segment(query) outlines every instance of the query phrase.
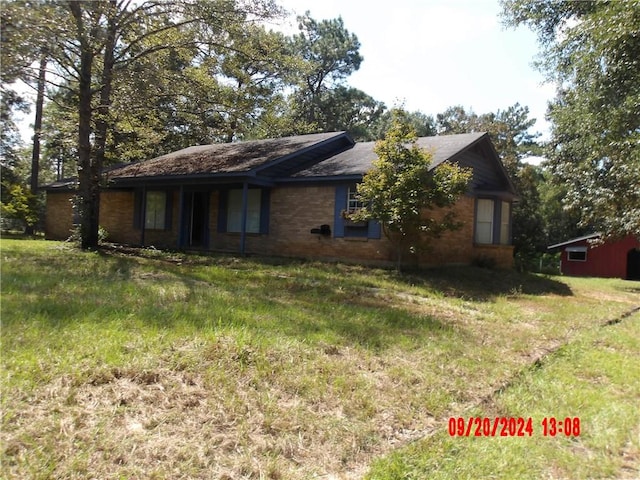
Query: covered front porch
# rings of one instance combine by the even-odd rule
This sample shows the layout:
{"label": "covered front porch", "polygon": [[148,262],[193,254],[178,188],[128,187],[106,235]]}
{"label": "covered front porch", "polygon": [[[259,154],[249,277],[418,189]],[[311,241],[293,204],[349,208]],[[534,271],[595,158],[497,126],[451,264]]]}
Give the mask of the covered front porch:
{"label": "covered front porch", "polygon": [[[133,242],[142,246],[156,246],[186,250],[209,250],[226,251],[242,255],[247,252],[247,240],[249,236],[266,235],[269,231],[269,199],[272,185],[265,181],[251,182],[246,180],[241,182],[233,182],[213,184],[187,184],[171,185],[149,184],[134,189],[134,230],[137,230],[137,239]],[[104,200],[108,201],[109,193],[105,191]]]}

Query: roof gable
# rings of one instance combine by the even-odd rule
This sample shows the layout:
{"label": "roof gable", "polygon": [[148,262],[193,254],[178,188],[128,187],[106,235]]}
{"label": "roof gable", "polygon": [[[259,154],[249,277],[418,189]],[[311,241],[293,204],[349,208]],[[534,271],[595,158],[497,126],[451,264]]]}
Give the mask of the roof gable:
{"label": "roof gable", "polygon": [[[514,194],[515,190],[490,140],[488,133],[475,133],[448,135],[418,138],[416,143],[420,147],[431,151],[433,158],[431,168],[435,168],[446,161],[454,161],[463,166],[473,167],[474,171],[473,188],[487,191],[492,190],[504,190]],[[377,157],[374,150],[375,142],[357,143],[352,148],[316,164],[293,175],[295,180],[336,177],[354,178],[363,175],[373,167],[373,163]]]}
{"label": "roof gable", "polygon": [[[373,167],[373,163],[377,157],[374,150],[376,142],[357,143],[352,149],[343,152],[297,173],[295,177],[325,177],[347,175],[363,175]],[[432,151],[433,157],[431,168],[434,168],[445,161],[451,160],[460,153],[470,148],[483,138],[489,139],[487,133],[471,133],[417,138],[418,147]]]}

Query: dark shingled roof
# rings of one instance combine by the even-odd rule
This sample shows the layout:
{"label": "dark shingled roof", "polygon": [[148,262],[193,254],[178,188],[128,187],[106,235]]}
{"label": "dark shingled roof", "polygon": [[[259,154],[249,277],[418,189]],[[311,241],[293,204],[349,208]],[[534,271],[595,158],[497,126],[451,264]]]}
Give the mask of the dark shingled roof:
{"label": "dark shingled roof", "polygon": [[190,147],[152,159],[131,164],[112,170],[108,175],[109,180],[128,178],[207,175],[248,172],[277,160],[294,154],[335,137],[342,136],[343,132],[334,132],[244,142],[196,146]]}
{"label": "dark shingled roof", "polygon": [[[372,168],[372,163],[377,157],[374,151],[375,142],[356,143],[353,148],[338,154],[309,168],[297,173],[293,177],[317,177],[363,175]],[[448,135],[418,138],[417,145],[431,151],[433,155],[432,168],[453,157],[460,152],[469,148],[487,134],[482,132],[476,133]]]}
{"label": "dark shingled roof", "polygon": [[[375,142],[356,143],[344,132],[332,132],[235,143],[194,146],[152,159],[112,168],[104,172],[107,180],[116,188],[150,183],[206,183],[217,182],[226,183],[237,182],[242,179],[267,184],[307,181],[357,181],[372,168],[372,164],[377,157],[374,151]],[[457,159],[458,155],[483,142],[493,151],[498,167],[502,171],[508,190],[514,191],[486,132],[417,138],[418,147],[430,150],[433,155],[432,169],[445,161]],[[46,186],[48,190],[74,188],[73,183],[68,180]],[[486,183],[486,178],[479,178]]]}

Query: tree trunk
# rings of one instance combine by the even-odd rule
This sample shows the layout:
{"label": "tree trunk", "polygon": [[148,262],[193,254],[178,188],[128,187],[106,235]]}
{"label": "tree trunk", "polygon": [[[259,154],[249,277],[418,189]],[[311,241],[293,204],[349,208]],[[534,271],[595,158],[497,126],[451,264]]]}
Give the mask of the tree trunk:
{"label": "tree trunk", "polygon": [[93,181],[92,168],[91,126],[92,118],[92,71],[95,54],[92,48],[90,39],[87,35],[86,26],[84,22],[82,8],[79,1],[69,1],[69,7],[75,19],[80,43],[80,63],[79,67],[78,102],[78,202],[77,206],[80,219],[80,226],[81,248],[86,249],[96,248],[98,244],[98,224],[99,220],[98,201],[99,196],[98,187]]}
{"label": "tree trunk", "polygon": [[116,22],[116,0],[111,0],[109,3],[110,8],[104,54],[103,69],[101,79],[100,102],[97,108],[95,145],[96,157],[95,167],[100,170],[104,163],[106,150],[107,134],[109,123],[108,117],[111,104],[111,95],[113,76],[115,43],[117,23]]}
{"label": "tree trunk", "polygon": [[[40,62],[37,88],[36,107],[34,127],[33,145],[31,165],[31,170],[30,193],[35,196],[38,191],[39,170],[40,150],[40,141],[41,135],[44,97],[47,57],[44,50]],[[25,234],[32,235],[34,232],[34,225],[26,225]]]}
{"label": "tree trunk", "polygon": [[99,193],[94,181],[93,168],[91,155],[92,151],[91,142],[91,124],[92,116],[91,101],[92,97],[91,84],[91,74],[94,57],[92,52],[82,51],[81,58],[79,88],[79,95],[78,156],[79,200],[80,229],[81,245],[82,249],[89,249],[96,248],[98,244],[98,226],[99,218],[98,203]]}
{"label": "tree trunk", "polygon": [[37,88],[36,107],[34,127],[33,146],[31,168],[31,175],[30,190],[32,194],[36,194],[38,190],[39,164],[40,154],[40,142],[42,126],[43,109],[47,60],[47,55],[43,52],[40,62]]}

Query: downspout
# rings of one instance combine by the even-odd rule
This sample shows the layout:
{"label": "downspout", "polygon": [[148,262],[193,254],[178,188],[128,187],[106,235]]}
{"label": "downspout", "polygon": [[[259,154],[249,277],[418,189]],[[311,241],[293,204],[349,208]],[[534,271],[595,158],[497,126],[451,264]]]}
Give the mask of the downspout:
{"label": "downspout", "polygon": [[241,228],[240,243],[240,255],[243,256],[245,255],[246,243],[246,226],[248,214],[248,182],[245,181],[243,185],[242,202]]}

